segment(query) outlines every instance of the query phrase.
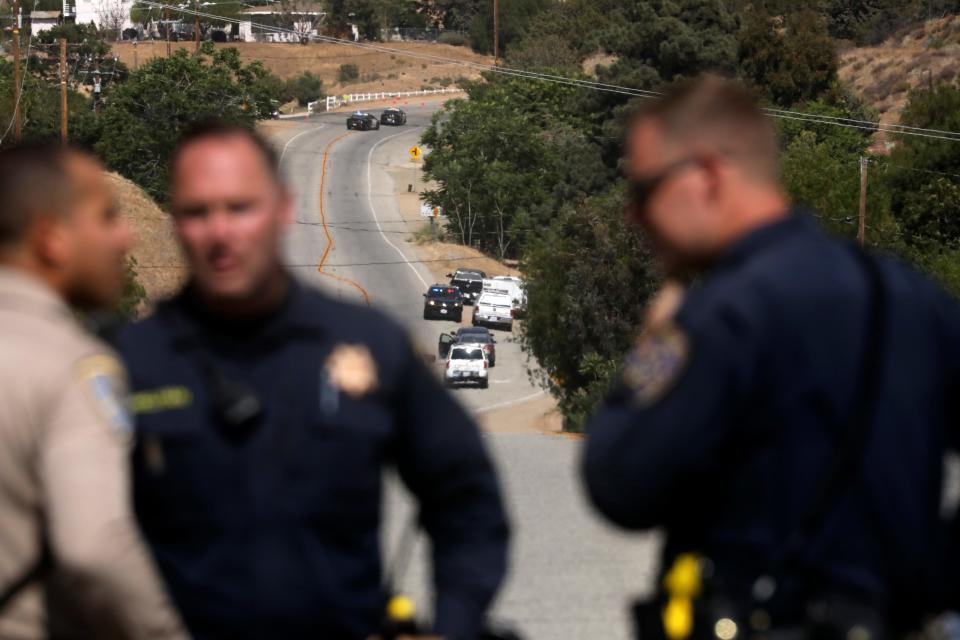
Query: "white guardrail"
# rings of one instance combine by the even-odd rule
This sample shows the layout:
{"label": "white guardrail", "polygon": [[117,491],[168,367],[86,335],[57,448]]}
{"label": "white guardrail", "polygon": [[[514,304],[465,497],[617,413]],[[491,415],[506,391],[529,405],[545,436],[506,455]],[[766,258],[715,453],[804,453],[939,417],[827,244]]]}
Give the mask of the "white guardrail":
{"label": "white guardrail", "polygon": [[441,89],[428,89],[415,91],[397,92],[372,92],[349,94],[338,96],[327,96],[325,101],[309,102],[308,107],[308,115],[323,110],[330,110],[360,102],[380,101],[391,99],[409,98],[440,94],[459,93],[463,91],[458,88],[445,88]]}

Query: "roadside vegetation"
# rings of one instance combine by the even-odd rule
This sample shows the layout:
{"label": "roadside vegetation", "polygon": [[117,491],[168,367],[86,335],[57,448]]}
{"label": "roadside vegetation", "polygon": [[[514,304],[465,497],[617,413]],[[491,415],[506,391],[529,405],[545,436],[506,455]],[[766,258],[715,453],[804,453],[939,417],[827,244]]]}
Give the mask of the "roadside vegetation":
{"label": "roadside vegetation", "polygon": [[[635,105],[626,95],[497,74],[478,76],[454,63],[489,60],[461,47],[489,54],[493,44],[492,2],[477,0],[328,0],[324,33],[343,37],[355,23],[363,39],[379,40],[394,29],[425,29],[441,24],[447,31],[441,49],[454,62],[432,65],[382,52],[361,63],[337,56],[319,59],[320,46],[255,44],[265,61],[251,60],[237,48],[205,43],[197,55],[189,42],[167,59],[164,43],[143,44],[135,63],[130,45],[111,45],[112,34],[81,26],[60,27],[36,38],[24,65],[24,140],[51,140],[59,137],[59,98],[55,38],[68,38],[72,59],[68,104],[71,142],[94,150],[109,167],[132,181],[163,205],[168,161],[176,137],[192,121],[214,116],[251,127],[286,102],[304,104],[349,85],[353,91],[416,77],[439,87],[455,82],[467,89],[468,99],[452,101],[425,133],[427,177],[436,185],[426,198],[448,212],[445,238],[521,264],[528,284],[529,307],[522,340],[541,366],[542,380],[557,399],[568,429],[576,430],[603,393],[634,336],[636,322],[659,277],[641,236],[623,220],[624,186],[619,166],[624,117]],[[770,106],[860,121],[876,121],[881,112],[911,126],[960,132],[960,92],[954,53],[960,45],[960,0],[819,0],[808,3],[773,0],[517,0],[501,4],[500,54],[506,66],[652,91],[705,71],[735,76],[750,84]],[[869,156],[867,243],[907,259],[960,292],[960,144],[934,138],[886,136],[890,155],[872,155],[872,131],[780,120],[784,154],[782,173],[787,188],[796,202],[812,207],[829,230],[852,237],[856,230],[860,156]],[[0,59],[0,122],[12,122],[14,91],[10,63]],[[889,43],[892,58],[876,60],[854,48]],[[101,70],[102,92],[94,109],[94,71]],[[133,285],[128,310],[140,302]]]}
{"label": "roadside vegetation", "polygon": [[[437,187],[426,195],[432,204],[446,208],[449,237],[497,256],[521,260],[530,300],[523,338],[527,351],[539,361],[542,381],[558,400],[567,430],[580,430],[585,416],[604,395],[625,351],[630,347],[645,301],[657,289],[659,276],[641,237],[623,220],[624,186],[618,165],[624,116],[640,99],[559,84],[486,73],[484,80],[467,84],[468,99],[455,101],[436,117],[422,140],[432,148],[424,168]],[[877,110],[838,78],[838,39],[869,44],[907,26],[921,7],[914,3],[876,1],[859,3],[716,3],[697,0],[649,1],[573,0],[551,4],[529,19],[525,34],[505,48],[506,65],[573,78],[584,77],[584,65],[595,62],[595,78],[605,83],[655,91],[705,70],[742,78],[772,107],[864,121],[877,121]],[[815,210],[825,228],[851,238],[856,234],[861,156],[869,156],[867,243],[909,260],[960,293],[960,229],[954,214],[960,204],[960,144],[931,138],[890,136],[896,144],[891,155],[870,155],[871,131],[782,119],[783,179],[794,200]],[[960,131],[960,91],[955,82],[934,79],[932,86],[911,90],[901,119],[904,125]],[[940,10],[957,10],[956,3],[943,2]]]}

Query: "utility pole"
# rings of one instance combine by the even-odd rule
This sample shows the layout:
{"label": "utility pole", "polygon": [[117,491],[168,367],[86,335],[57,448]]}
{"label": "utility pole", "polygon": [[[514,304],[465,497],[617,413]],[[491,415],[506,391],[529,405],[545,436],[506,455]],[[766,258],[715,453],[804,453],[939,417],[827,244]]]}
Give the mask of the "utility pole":
{"label": "utility pole", "polygon": [[194,27],[195,45],[195,52],[198,53],[200,49],[200,32],[199,9],[199,0],[195,0],[195,23]]}
{"label": "utility pole", "polygon": [[493,19],[494,23],[493,30],[493,49],[494,65],[498,64],[499,54],[499,0],[494,0],[493,11]]}
{"label": "utility pole", "polygon": [[66,145],[68,140],[68,111],[67,88],[67,40],[64,38],[59,39],[60,47],[60,82],[61,122],[60,120],[61,140],[62,144]]}
{"label": "utility pole", "polygon": [[133,49],[134,65],[134,71],[138,70],[139,66],[138,61],[138,50],[137,48],[138,40],[134,38],[132,45]]}
{"label": "utility pole", "polygon": [[166,54],[167,58],[171,58],[171,25],[169,17],[169,8],[165,6],[164,11],[164,21],[166,24]]}
{"label": "utility pole", "polygon": [[868,173],[868,158],[860,156],[860,189],[859,218],[858,233],[857,237],[859,245],[863,247],[865,243],[865,228],[867,185]]}
{"label": "utility pole", "polygon": [[14,27],[12,31],[13,37],[12,42],[14,70],[13,83],[14,120],[13,137],[14,141],[19,141],[22,136],[22,118],[21,91],[22,87],[21,70],[20,33],[21,23],[20,4],[19,0],[13,0]]}

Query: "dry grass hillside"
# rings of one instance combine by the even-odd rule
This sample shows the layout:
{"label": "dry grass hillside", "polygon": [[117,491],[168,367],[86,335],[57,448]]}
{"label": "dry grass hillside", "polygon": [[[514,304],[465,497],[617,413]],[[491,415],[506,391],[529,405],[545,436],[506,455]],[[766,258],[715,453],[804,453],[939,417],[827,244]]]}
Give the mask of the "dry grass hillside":
{"label": "dry grass hillside", "polygon": [[[281,43],[228,43],[216,47],[237,47],[244,62],[259,60],[271,71],[284,79],[309,70],[322,78],[328,93],[418,90],[425,87],[441,87],[456,84],[461,77],[478,78],[480,73],[474,69],[454,63],[439,63],[396,54],[342,45],[323,43],[313,43],[305,45]],[[474,53],[470,48],[441,44],[404,42],[384,45],[418,55],[435,56],[458,61],[492,64],[492,58]],[[166,56],[166,42],[140,42],[136,48],[137,62],[141,64],[153,57]],[[356,64],[361,78],[345,85],[337,81],[337,73],[341,64]],[[121,61],[133,68],[135,64],[132,43],[115,43],[114,48]],[[191,52],[195,49],[192,42],[171,43],[172,49],[183,48]]]}
{"label": "dry grass hillside", "polygon": [[183,282],[186,272],[182,255],[175,241],[170,217],[138,186],[116,173],[109,173],[108,177],[114,189],[120,211],[135,233],[135,243],[132,253],[138,264],[136,268],[138,279],[145,289],[150,302],[167,296],[174,292]]}
{"label": "dry grass hillside", "polygon": [[918,28],[891,38],[879,46],[849,49],[840,54],[840,77],[852,86],[856,93],[864,97],[881,113],[881,122],[896,123],[907,101],[907,94],[910,89],[930,82],[955,81],[960,73],[960,16],[949,16],[939,20],[930,21]]}

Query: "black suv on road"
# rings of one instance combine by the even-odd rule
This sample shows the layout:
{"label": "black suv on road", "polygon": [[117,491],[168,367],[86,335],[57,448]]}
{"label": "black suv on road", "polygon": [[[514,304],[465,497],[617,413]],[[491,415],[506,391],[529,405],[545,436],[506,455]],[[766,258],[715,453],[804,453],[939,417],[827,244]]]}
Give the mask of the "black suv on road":
{"label": "black suv on road", "polygon": [[447,277],[451,278],[450,285],[459,288],[461,294],[461,298],[464,304],[473,305],[483,290],[483,280],[486,276],[485,272],[480,270],[468,269],[457,269],[454,273],[450,274],[448,272]]}
{"label": "black suv on road", "polygon": [[381,115],[380,122],[384,125],[389,125],[398,126],[405,125],[407,121],[407,115],[402,109],[390,107],[384,110]]}
{"label": "black suv on road", "polygon": [[430,287],[424,295],[425,300],[423,314],[424,319],[438,318],[454,320],[460,323],[462,319],[463,305],[460,298],[460,290],[456,287],[447,285],[437,284]]}
{"label": "black suv on road", "polygon": [[350,115],[346,122],[347,129],[364,130],[379,130],[380,126],[379,120],[370,113],[358,111]]}

